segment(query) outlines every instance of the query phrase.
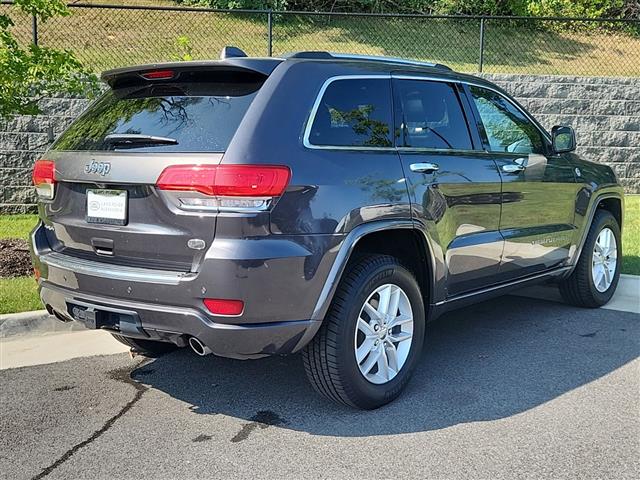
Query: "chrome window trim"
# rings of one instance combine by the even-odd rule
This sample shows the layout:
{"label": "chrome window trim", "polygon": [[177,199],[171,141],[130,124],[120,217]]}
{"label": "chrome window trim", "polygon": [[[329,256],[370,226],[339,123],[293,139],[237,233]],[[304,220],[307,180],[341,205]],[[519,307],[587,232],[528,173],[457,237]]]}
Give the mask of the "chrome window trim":
{"label": "chrome window trim", "polygon": [[[349,146],[317,145],[311,143],[309,139],[312,126],[315,120],[316,114],[325,92],[329,85],[335,81],[351,79],[392,79],[433,81],[447,83],[451,83],[474,86],[491,91],[501,96],[525,116],[533,125],[543,138],[550,142],[552,137],[544,130],[540,128],[536,120],[527,112],[503,93],[496,88],[474,81],[451,78],[447,78],[425,75],[419,75],[397,74],[389,73],[391,74],[351,75],[339,75],[328,78],[323,84],[315,100],[306,125],[303,137],[303,144],[305,148],[323,150],[342,150],[365,151],[405,151],[405,149],[418,150],[411,147],[383,147]],[[450,152],[457,151],[454,149],[429,149],[425,148],[418,151],[428,151],[436,153]],[[475,153],[487,151],[483,150],[461,150],[465,152]]]}
{"label": "chrome window trim", "polygon": [[333,82],[343,80],[379,79],[384,80],[391,80],[391,74],[383,74],[357,75],[340,75],[331,77],[326,80],[321,87],[312,107],[303,136],[303,146],[309,149],[326,150],[342,150],[365,151],[395,151],[395,147],[354,146],[322,145],[316,145],[311,143],[309,139],[312,127],[316,117],[317,112],[323,97],[327,89]]}
{"label": "chrome window trim", "polygon": [[543,138],[550,142],[551,142],[551,136],[545,130],[540,128],[537,121],[526,111],[520,106],[502,93],[498,90],[478,83],[470,82],[461,82],[469,85],[474,86],[495,92],[511,104],[515,108],[523,114],[532,124],[538,131]]}

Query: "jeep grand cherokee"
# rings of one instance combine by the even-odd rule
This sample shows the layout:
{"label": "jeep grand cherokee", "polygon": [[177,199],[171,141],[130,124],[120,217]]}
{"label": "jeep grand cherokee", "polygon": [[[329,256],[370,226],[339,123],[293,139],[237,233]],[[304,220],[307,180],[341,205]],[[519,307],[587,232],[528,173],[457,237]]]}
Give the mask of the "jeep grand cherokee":
{"label": "jeep grand cherokee", "polygon": [[585,307],[600,307],[612,297],[619,279],[623,193],[611,168],[582,160],[576,154],[573,129],[557,125],[549,133],[505,91],[481,78],[457,73],[442,65],[387,58],[302,52],[282,58],[250,58],[230,49],[222,60],[138,66],[109,71],[102,77],[109,87],[36,163],[32,177],[39,196],[40,223],[32,234],[33,260],[43,304],[60,319],[82,321],[88,328],[103,329],[134,349],[150,355],[189,345],[199,355],[251,358],[301,351],[307,375],[316,390],[332,400],[367,410],[392,401],[404,388],[421,355],[427,323],[446,311],[537,282],[556,281],[568,302]]}

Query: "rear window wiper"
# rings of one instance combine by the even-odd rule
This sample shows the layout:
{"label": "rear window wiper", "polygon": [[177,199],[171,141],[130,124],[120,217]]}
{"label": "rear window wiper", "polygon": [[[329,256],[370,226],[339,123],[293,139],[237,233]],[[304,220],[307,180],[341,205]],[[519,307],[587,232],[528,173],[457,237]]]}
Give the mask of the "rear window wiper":
{"label": "rear window wiper", "polygon": [[178,145],[178,140],[171,138],[158,136],[138,134],[110,134],[105,136],[104,142],[110,144],[123,146],[150,145]]}

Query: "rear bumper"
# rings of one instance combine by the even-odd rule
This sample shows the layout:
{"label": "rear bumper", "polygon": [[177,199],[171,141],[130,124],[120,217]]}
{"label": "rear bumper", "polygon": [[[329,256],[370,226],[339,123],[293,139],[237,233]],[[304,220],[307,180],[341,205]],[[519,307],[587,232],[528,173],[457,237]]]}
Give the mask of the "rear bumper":
{"label": "rear bumper", "polygon": [[[262,240],[238,240],[226,239],[214,242],[198,272],[180,273],[111,265],[68,256],[51,250],[42,224],[32,232],[31,246],[33,263],[40,273],[40,296],[45,306],[67,319],[79,319],[73,312],[74,305],[89,309],[110,320],[97,325],[83,321],[88,328],[102,328],[131,337],[172,342],[184,346],[190,336],[196,337],[217,355],[234,358],[256,358],[268,355],[296,352],[309,342],[320,326],[320,321],[311,320],[315,305],[334,257],[328,250],[332,243],[317,239],[266,238]],[[214,316],[204,307],[203,298],[236,298],[245,301],[245,310],[242,315],[232,317]]]}
{"label": "rear bumper", "polygon": [[[270,355],[291,353],[299,350],[313,337],[321,323],[309,320],[254,324],[232,325],[213,322],[201,315],[198,311],[185,308],[135,302],[127,302],[106,297],[84,295],[52,285],[44,280],[40,283],[40,297],[47,308],[70,320],[74,320],[72,310],[74,305],[80,305],[102,313],[113,314],[116,319],[112,327],[96,326],[129,337],[170,342],[184,347],[189,337],[195,337],[211,349],[214,354],[226,357],[243,359],[264,357]],[[89,328],[97,327],[84,323]]]}

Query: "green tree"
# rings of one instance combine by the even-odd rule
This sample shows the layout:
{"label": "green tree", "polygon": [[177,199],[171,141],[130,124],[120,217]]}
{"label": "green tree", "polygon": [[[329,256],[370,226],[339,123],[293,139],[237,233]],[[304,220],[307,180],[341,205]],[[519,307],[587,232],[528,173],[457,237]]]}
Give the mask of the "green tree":
{"label": "green tree", "polygon": [[[624,5],[624,0],[529,0],[527,3],[527,13],[533,16],[561,16],[576,17],[597,18],[614,17],[619,15]],[[626,2],[630,4],[633,2]]]}
{"label": "green tree", "polygon": [[[44,96],[63,93],[72,94],[93,95],[98,89],[97,77],[83,67],[71,51],[54,49],[31,44],[25,47],[21,46],[11,32],[14,23],[8,14],[1,14],[0,19],[0,117],[8,117],[18,114],[40,114],[38,102]],[[63,0],[15,0],[14,7],[22,12],[36,17],[39,22],[45,22],[52,17],[70,15]]]}
{"label": "green tree", "polygon": [[261,9],[286,10],[287,6],[288,0],[174,0],[178,3],[181,3],[187,5],[197,5],[221,9]]}

